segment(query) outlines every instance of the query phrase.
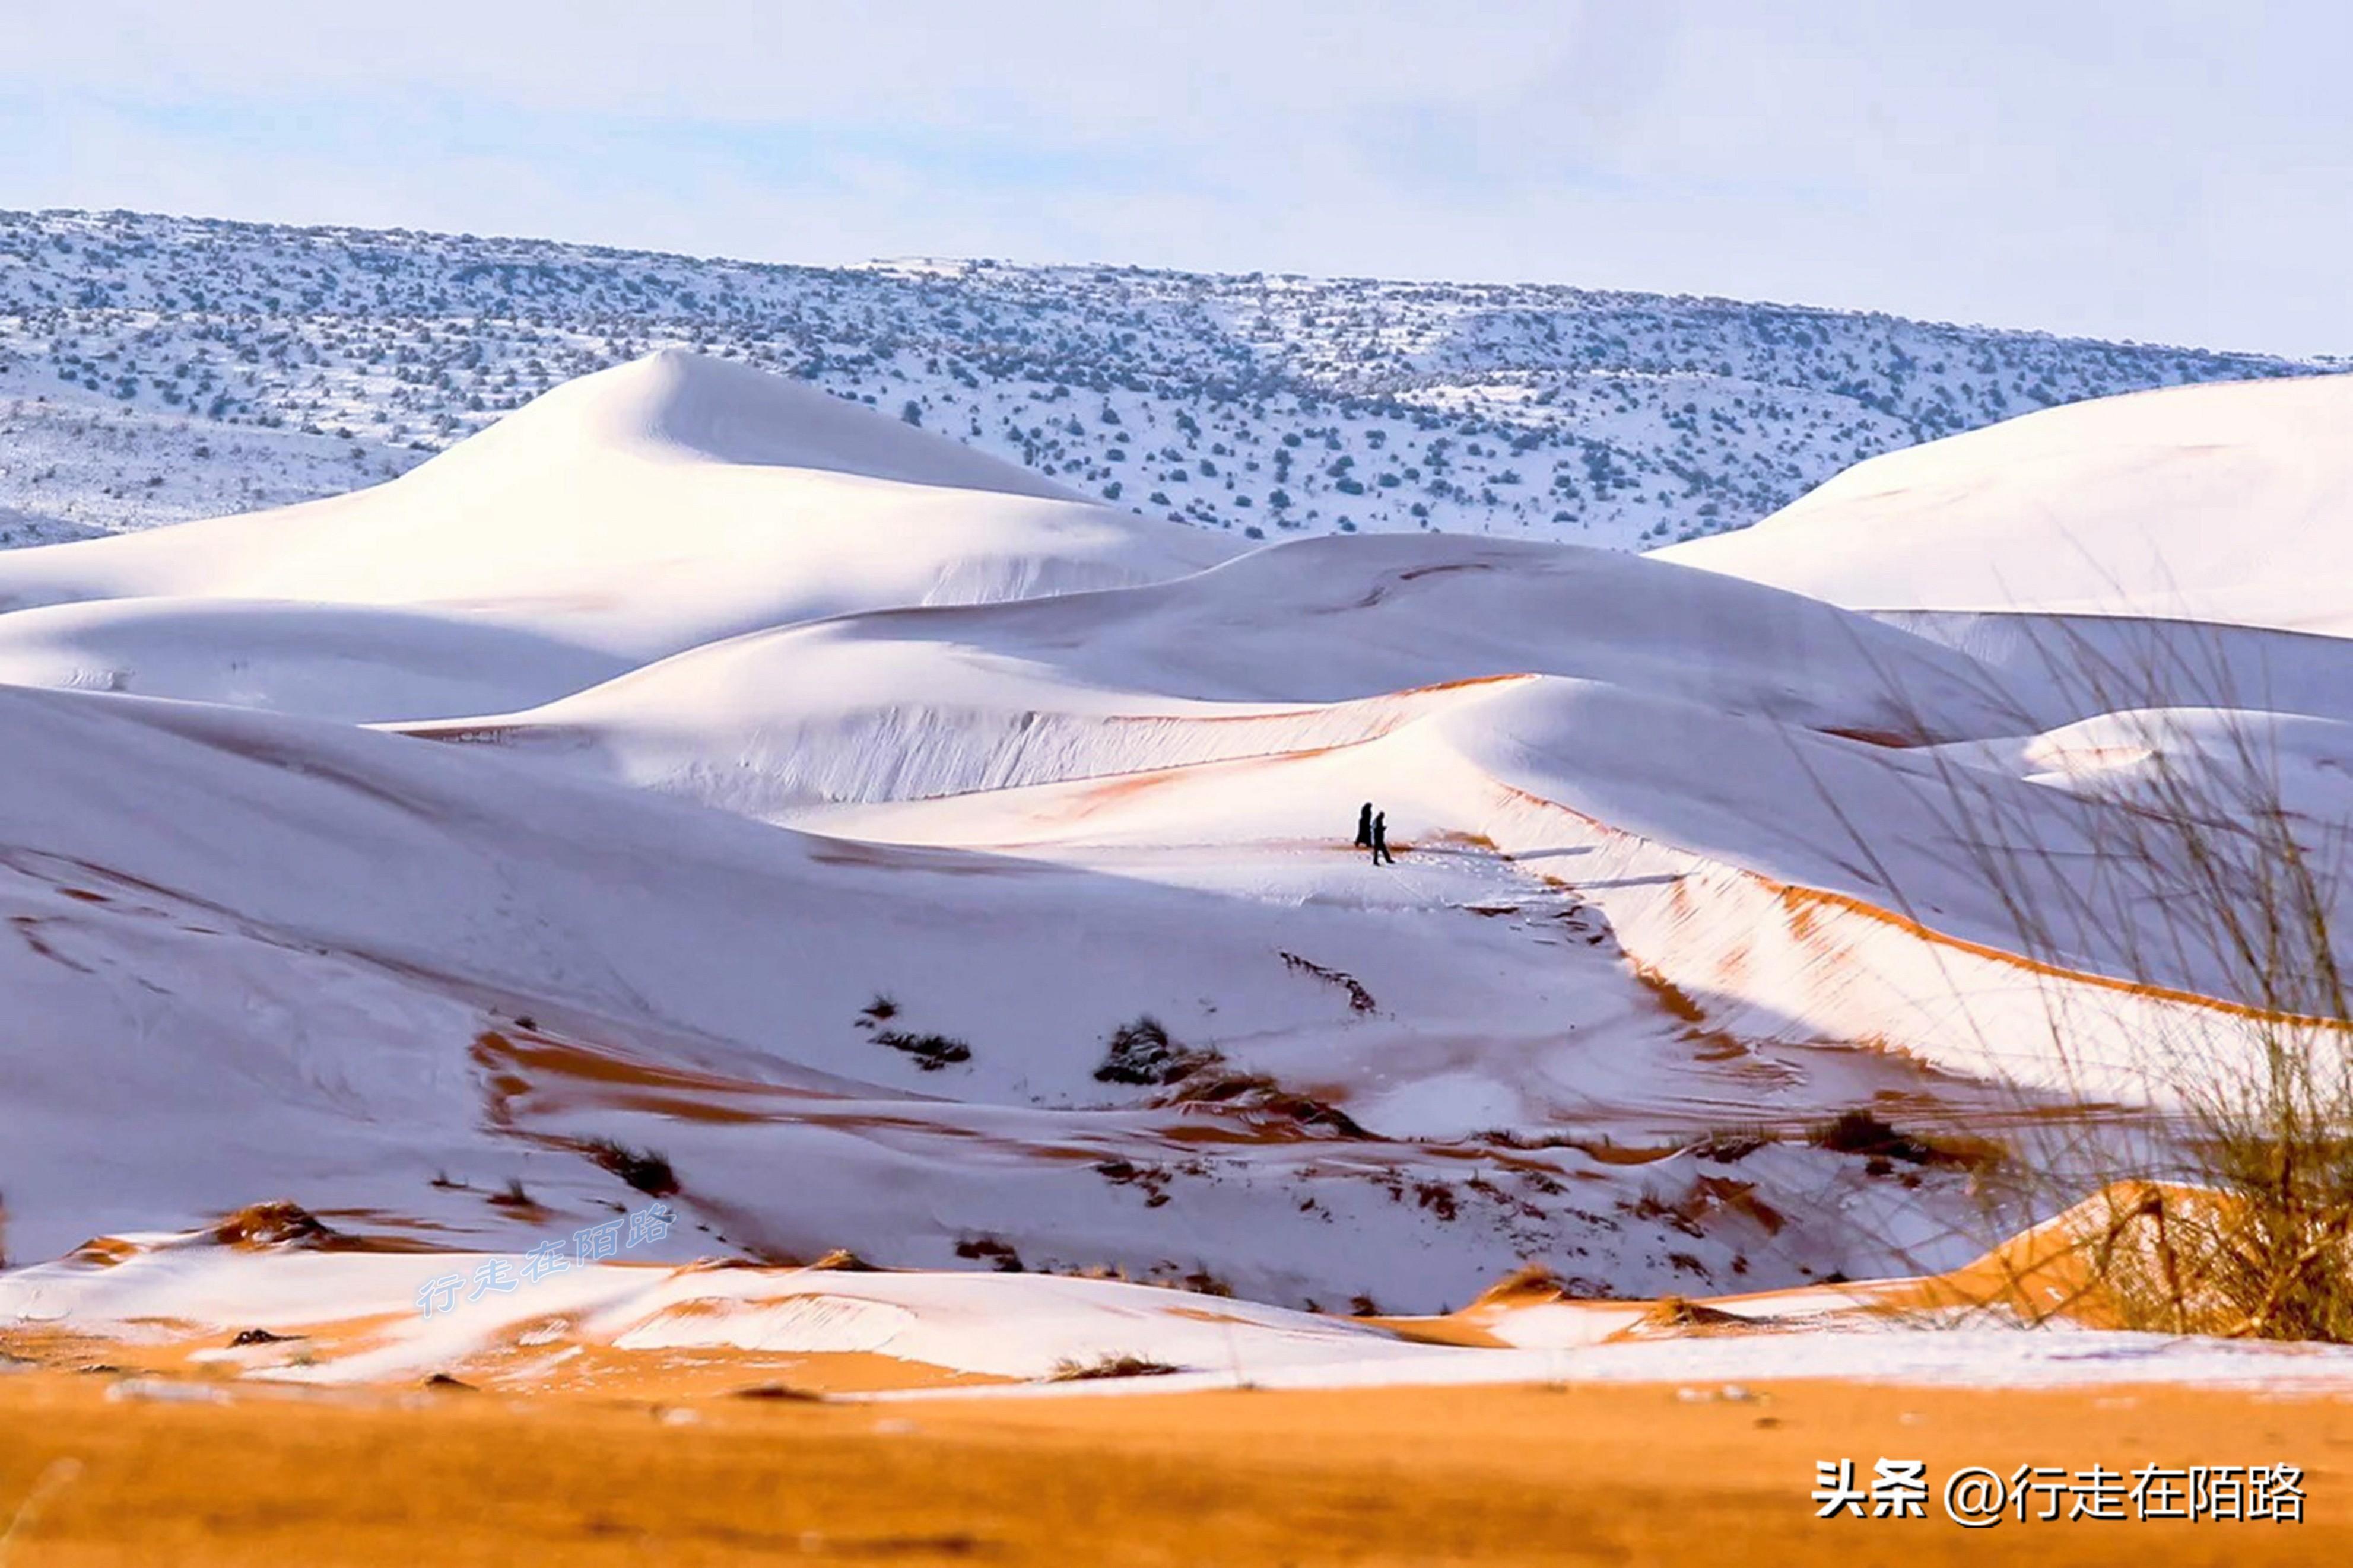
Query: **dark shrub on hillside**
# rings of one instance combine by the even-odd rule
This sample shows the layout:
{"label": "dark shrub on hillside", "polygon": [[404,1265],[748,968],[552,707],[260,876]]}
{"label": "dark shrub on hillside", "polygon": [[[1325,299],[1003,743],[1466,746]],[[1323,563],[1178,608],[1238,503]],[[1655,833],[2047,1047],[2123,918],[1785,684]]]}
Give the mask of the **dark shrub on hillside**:
{"label": "dark shrub on hillside", "polygon": [[611,1139],[589,1139],[582,1149],[594,1162],[640,1192],[656,1197],[675,1194],[680,1185],[668,1158],[654,1151],[632,1149]]}
{"label": "dark shrub on hillside", "polygon": [[1163,1025],[1149,1015],[1145,1015],[1113,1031],[1104,1059],[1092,1073],[1097,1081],[1140,1086],[1167,1086],[1216,1062],[1216,1052],[1192,1050],[1171,1039]]}

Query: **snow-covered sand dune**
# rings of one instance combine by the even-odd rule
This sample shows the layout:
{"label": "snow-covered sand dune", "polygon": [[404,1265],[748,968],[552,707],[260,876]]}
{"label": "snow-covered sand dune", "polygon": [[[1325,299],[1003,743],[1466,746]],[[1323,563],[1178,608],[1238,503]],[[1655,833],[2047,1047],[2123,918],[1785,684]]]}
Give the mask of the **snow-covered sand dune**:
{"label": "snow-covered sand dune", "polygon": [[[2353,753],[2337,639],[2254,629],[2216,634],[2235,708],[2179,671],[2124,704],[2031,657],[2042,643],[2185,656],[2209,626],[1960,614],[1862,595],[1852,609],[1677,562],[1441,536],[1308,540],[1231,559],[1223,542],[1056,496],[1032,476],[742,369],[666,354],[569,385],[402,479],[333,502],[0,558],[0,984],[18,1022],[0,1038],[0,1173],[14,1257],[50,1257],[97,1233],[185,1228],[254,1200],[289,1195],[354,1232],[481,1253],[569,1232],[633,1200],[620,1146],[658,1152],[682,1223],[669,1254],[807,1259],[845,1245],[893,1266],[1115,1268],[1288,1303],[1436,1310],[1530,1257],[1599,1291],[1652,1293],[1946,1268],[1976,1253],[1966,1151],[1897,1174],[1807,1139],[1848,1108],[1980,1133],[2035,1087],[2156,1099],[2144,1037],[2222,1049],[2243,1032],[2232,973],[2178,941],[2158,900],[2042,945],[2022,942],[2010,897],[2037,897],[2128,813],[2153,753],[2216,767],[2235,713],[2278,736],[2298,808],[2337,813]],[[2020,882],[1998,889],[1949,796],[1958,782],[2014,835]],[[1361,802],[1382,808],[1399,863],[1377,868],[1347,841]],[[2050,1048],[2052,994],[2075,1002],[2080,1037]],[[2227,389],[2239,397],[2321,399],[2306,386]]]}
{"label": "snow-covered sand dune", "polygon": [[2337,634],[2353,631],[2353,377],[2163,389],[2058,407],[1860,463],[1749,530],[1668,547],[1654,554],[1862,609],[2072,612],[2157,616]]}
{"label": "snow-covered sand dune", "polygon": [[[1616,1103],[1649,1106],[1635,1127],[1754,1113],[1758,1082],[1746,1061],[1706,1059],[1577,901],[1485,852],[1427,857],[1389,882],[1327,838],[1252,837],[1180,886],[1124,868],[814,837],[454,747],[270,715],[116,696],[0,689],[0,734],[23,763],[0,782],[14,843],[0,884],[15,941],[0,944],[0,979],[36,1026],[8,1039],[12,1244],[39,1256],[100,1229],[191,1217],[283,1191],[418,1235],[494,1235],[565,1223],[624,1189],[585,1149],[600,1135],[664,1151],[711,1238],[800,1257],[850,1244],[898,1263],[986,1256],[1226,1275],[1265,1296],[1432,1303],[1468,1293],[1501,1250],[1588,1256],[1594,1275],[1665,1282],[1683,1268],[1828,1270],[1857,1261],[1802,1220],[1760,1224],[1732,1210],[1704,1237],[1671,1209],[1704,1189],[1692,1155],[1622,1169],[1569,1144],[1530,1153],[1472,1136]],[[1188,1054],[1141,1086],[1098,1079],[1117,1031],[1149,1016]],[[1868,1065],[1796,1086],[1785,1113],[1799,1123],[1867,1089]],[[1791,1149],[1751,1168],[1815,1186],[1857,1180],[1834,1156]],[[126,1105],[171,1107],[151,1138],[109,1141]],[[1877,1231],[1873,1258],[1935,1242],[1934,1221]],[[492,1202],[520,1177],[545,1213]],[[926,1066],[927,1040],[965,1054]]]}
{"label": "snow-covered sand dune", "polygon": [[[1928,610],[1876,612],[1873,618],[1966,655],[1992,672],[2019,706],[2053,725],[2073,719],[2137,708],[2208,708],[2353,720],[2353,638],[2158,616]],[[2325,598],[2330,585],[2320,582],[2312,588],[2316,604]]]}
{"label": "snow-covered sand dune", "polygon": [[300,713],[349,723],[465,714],[551,692],[580,689],[628,670],[632,661],[551,635],[456,613],[363,605],[183,596],[68,602],[0,614],[0,679],[18,685],[128,692]]}
{"label": "snow-covered sand dune", "polygon": [[[1971,1273],[1663,1303],[1567,1301],[1540,1281],[1510,1281],[1448,1318],[1353,1320],[1114,1280],[1029,1275],[589,1263],[543,1275],[528,1254],[346,1250],[332,1237],[256,1246],[200,1234],[109,1237],[72,1258],[0,1278],[0,1321],[22,1324],[16,1342],[36,1361],[87,1352],[91,1342],[160,1380],[135,1385],[145,1396],[225,1399],[258,1387],[413,1385],[433,1376],[516,1393],[586,1390],[651,1398],[760,1390],[854,1397],[1081,1395],[1216,1388],[1843,1378],[1894,1383],[2042,1387],[2115,1383],[2353,1391],[2353,1349],[2218,1342],[2113,1331],[2092,1313],[2062,1314],[2056,1333],[2021,1333],[2013,1304],[1973,1292]],[[1746,1399],[1736,1386],[1704,1396]]]}
{"label": "snow-covered sand dune", "polygon": [[691,651],[530,712],[433,726],[415,732],[507,746],[739,811],[768,816],[807,803],[908,798],[1310,749],[1371,739],[1453,702],[1466,686],[1533,675],[1565,675],[1734,714],[1757,714],[1810,729],[1944,739],[2014,733],[2025,721],[1978,662],[1927,641],[1805,598],[1636,558],[1568,546],[1394,535],[1276,544],[1211,571],[1160,584],[976,606],[882,611],[740,637]]}
{"label": "snow-covered sand dune", "polygon": [[[2017,757],[2054,753],[2070,734],[1977,748],[1958,763],[1931,749],[1889,747],[1658,700],[1595,682],[1536,677],[1436,693],[1429,710],[1357,744],[935,799],[797,811],[791,819],[832,834],[1101,866],[1189,886],[1229,874],[1239,855],[1219,856],[1200,837],[1205,822],[1247,845],[1306,841],[1352,792],[1383,801],[1396,837],[1446,855],[1474,845],[1536,886],[1556,886],[1599,916],[1631,959],[1699,1007],[1711,1026],[1746,1041],[1890,1043],[1946,1070],[2141,1100],[2161,1094],[2180,1062],[2245,1031],[2224,953],[2181,939],[2163,902],[2117,895],[2114,920],[2061,925],[2028,946],[2007,899],[2063,892],[2058,877],[2136,809],[2130,795],[2093,786],[2062,790]],[[1975,820],[2002,823],[2008,875],[1992,884]],[[2072,1050],[2052,1054],[2047,1016],[2055,1004],[2072,1014]],[[2339,729],[2307,721],[2310,741],[2325,748]]]}
{"label": "snow-covered sand dune", "polygon": [[[563,696],[601,658],[604,673],[741,632],[886,605],[973,602],[1152,581],[1217,563],[1235,549],[1220,536],[1088,503],[1016,467],[756,371],[671,351],[568,384],[420,468],[369,490],[289,508],[126,536],[0,553],[0,610],[92,600],[137,602],[91,609],[67,626],[0,626],[0,675],[41,679],[69,665],[82,679],[163,696],[217,697],[221,658],[243,662],[241,694],[255,705],[300,710],[321,662],[338,660],[388,694],[406,673],[418,683],[417,701],[381,718],[448,716],[448,691],[433,667],[460,659],[498,662],[512,705]],[[210,622],[200,647],[158,640],[152,599],[283,601]],[[415,617],[409,641],[388,647],[381,616],[358,617],[342,640],[322,605],[401,610]],[[562,646],[533,666],[506,657],[499,640],[530,637]]]}

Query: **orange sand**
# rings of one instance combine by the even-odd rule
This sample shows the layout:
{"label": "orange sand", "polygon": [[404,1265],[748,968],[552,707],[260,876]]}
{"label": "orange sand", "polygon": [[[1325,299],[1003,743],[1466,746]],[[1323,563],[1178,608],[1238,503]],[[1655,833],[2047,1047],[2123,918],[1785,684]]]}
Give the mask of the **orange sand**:
{"label": "orange sand", "polygon": [[[703,1398],[670,1405],[582,1396],[519,1400],[481,1393],[293,1396],[239,1391],[226,1406],[106,1401],[107,1378],[28,1372],[0,1378],[0,1529],[46,1474],[47,1500],[0,1548],[6,1568],[287,1563],[746,1563],[776,1561],[1101,1564],[1976,1563],[2305,1563],[2343,1560],[2353,1545],[2353,1404],[2175,1391],[1979,1393],[1788,1383],[1744,1400],[1688,1401],[1660,1386],[1222,1394],[1012,1402],[933,1400],[868,1405]],[[1809,1497],[1818,1458],[1920,1458],[1937,1477],[1961,1465],[2297,1462],[2307,1471],[2306,1524],[2010,1523],[1969,1532],[1944,1521],[1816,1521]]]}

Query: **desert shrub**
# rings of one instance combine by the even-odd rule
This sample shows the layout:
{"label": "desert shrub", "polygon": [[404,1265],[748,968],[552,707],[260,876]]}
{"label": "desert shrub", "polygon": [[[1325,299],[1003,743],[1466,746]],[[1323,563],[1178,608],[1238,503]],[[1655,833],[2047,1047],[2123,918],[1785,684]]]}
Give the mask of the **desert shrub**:
{"label": "desert shrub", "polygon": [[1279,955],[1287,967],[1340,987],[1348,994],[1351,1010],[1368,1014],[1377,1010],[1377,1004],[1368,990],[1352,975],[1315,963],[1291,952],[1283,951]]}
{"label": "desert shrub", "polygon": [[1173,1040],[1157,1019],[1147,1014],[1118,1027],[1112,1036],[1103,1060],[1093,1071],[1094,1079],[1108,1083],[1161,1087],[1170,1085],[1222,1059],[1215,1050],[1193,1050]]}
{"label": "desert shrub", "polygon": [[995,1236],[983,1235],[963,1238],[955,1247],[955,1256],[964,1259],[987,1262],[995,1271],[1002,1273],[1020,1273],[1025,1271],[1025,1265],[1014,1246]]}
{"label": "desert shrub", "polygon": [[1216,1105],[1347,1138],[1369,1137],[1365,1129],[1337,1107],[1288,1089],[1270,1075],[1235,1070],[1215,1047],[1188,1047],[1171,1038],[1156,1018],[1145,1015],[1113,1031],[1104,1058],[1092,1074],[1098,1081],[1166,1089],[1149,1102],[1155,1105]]}
{"label": "desert shrub", "polygon": [[1213,1273],[1203,1265],[1182,1273],[1169,1272],[1164,1276],[1155,1274],[1155,1283],[1197,1294],[1221,1299],[1233,1299],[1237,1294],[1230,1282],[1222,1277]]}
{"label": "desert shrub", "polygon": [[300,1339],[304,1336],[280,1334],[263,1328],[257,1327],[241,1330],[230,1341],[231,1347],[239,1347],[282,1342]]}
{"label": "desert shrub", "polygon": [[520,1178],[510,1178],[502,1190],[490,1195],[487,1201],[496,1206],[518,1209],[532,1209],[539,1206],[534,1199],[531,1198]]}
{"label": "desert shrub", "polygon": [[780,1383],[770,1382],[749,1385],[729,1391],[729,1397],[758,1402],[804,1403],[825,1403],[828,1396],[822,1393]]}
{"label": "desert shrub", "polygon": [[921,1070],[933,1071],[969,1060],[972,1055],[969,1046],[964,1041],[934,1033],[917,1034],[906,1031],[884,1030],[875,1034],[877,1043],[910,1056]]}
{"label": "desert shrub", "polygon": [[1812,1131],[1809,1140],[1817,1147],[1834,1152],[1927,1164],[1938,1158],[1936,1151],[1929,1145],[1900,1131],[1866,1109],[1850,1109]]}
{"label": "desert shrub", "polygon": [[900,1005],[886,994],[878,994],[859,1014],[854,1026],[870,1032],[876,1043],[912,1057],[922,1070],[934,1071],[971,1059],[972,1052],[967,1042],[937,1033],[880,1027],[901,1015]]}
{"label": "desert shrub", "polygon": [[1717,1163],[1736,1163],[1771,1145],[1774,1140],[1765,1130],[1755,1128],[1715,1128],[1691,1147],[1691,1152],[1700,1159]]}
{"label": "desert shrub", "polygon": [[1048,1380],[1058,1383],[1173,1374],[1184,1371],[1182,1367],[1128,1352],[1107,1352],[1092,1360],[1082,1361],[1068,1358],[1058,1361]]}
{"label": "desert shrub", "polygon": [[581,1147],[592,1161],[638,1191],[656,1197],[673,1195],[681,1189],[670,1161],[657,1151],[632,1149],[610,1138],[588,1139]]}

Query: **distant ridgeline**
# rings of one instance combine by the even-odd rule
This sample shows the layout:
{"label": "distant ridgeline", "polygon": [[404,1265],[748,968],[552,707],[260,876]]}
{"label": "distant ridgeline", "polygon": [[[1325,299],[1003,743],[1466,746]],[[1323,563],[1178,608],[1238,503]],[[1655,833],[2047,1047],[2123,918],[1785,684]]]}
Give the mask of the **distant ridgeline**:
{"label": "distant ridgeline", "polygon": [[1011,459],[1113,505],[1250,535],[1434,529],[1637,548],[1745,527],[1859,459],[2055,404],[2180,383],[2314,374],[2336,364],[1918,323],[1888,316],[1541,286],[1419,284],[928,260],[834,269],[709,260],[556,243],[104,214],[0,214],[0,544],[251,509],[350,489],[402,471],[560,382],[667,346],[686,346],[791,375]]}

